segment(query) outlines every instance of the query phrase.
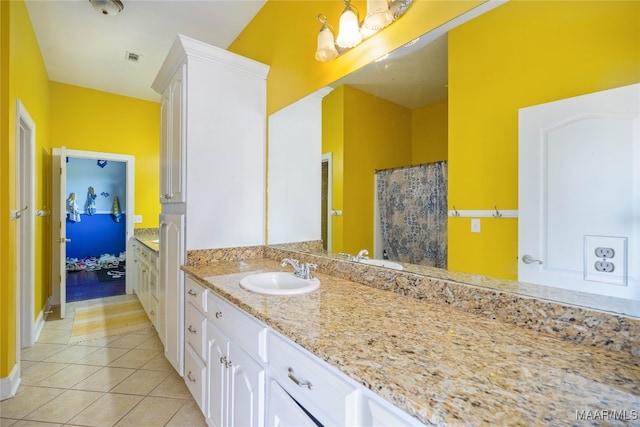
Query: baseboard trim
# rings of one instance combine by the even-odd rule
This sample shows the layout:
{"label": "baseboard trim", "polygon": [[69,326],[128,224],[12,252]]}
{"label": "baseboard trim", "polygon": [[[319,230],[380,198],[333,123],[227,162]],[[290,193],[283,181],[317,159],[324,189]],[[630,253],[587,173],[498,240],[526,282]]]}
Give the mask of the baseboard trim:
{"label": "baseboard trim", "polygon": [[49,308],[48,305],[44,307],[44,310],[41,310],[35,322],[33,331],[32,342],[34,344],[37,342],[43,329],[45,322],[45,312],[47,312]]}
{"label": "baseboard trim", "polygon": [[17,391],[21,381],[20,374],[20,365],[16,363],[8,377],[0,378],[0,400],[3,400],[14,397]]}

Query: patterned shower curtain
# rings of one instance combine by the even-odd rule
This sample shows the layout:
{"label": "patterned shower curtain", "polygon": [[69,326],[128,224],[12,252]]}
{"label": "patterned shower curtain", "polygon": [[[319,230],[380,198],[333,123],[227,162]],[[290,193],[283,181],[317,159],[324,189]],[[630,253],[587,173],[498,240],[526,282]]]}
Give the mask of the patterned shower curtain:
{"label": "patterned shower curtain", "polygon": [[384,248],[391,260],[447,269],[447,161],[442,161],[428,164],[377,171],[377,192]]}

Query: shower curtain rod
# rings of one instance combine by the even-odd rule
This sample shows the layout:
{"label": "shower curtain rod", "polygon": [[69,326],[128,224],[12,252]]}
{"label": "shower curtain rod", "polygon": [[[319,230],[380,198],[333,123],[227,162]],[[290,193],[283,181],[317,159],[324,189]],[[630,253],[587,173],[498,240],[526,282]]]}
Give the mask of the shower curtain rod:
{"label": "shower curtain rod", "polygon": [[424,166],[428,166],[447,162],[447,160],[441,160],[443,161],[438,161],[425,163],[395,167],[383,169],[374,169],[374,174],[377,174],[378,172],[391,171],[404,169],[414,167]]}

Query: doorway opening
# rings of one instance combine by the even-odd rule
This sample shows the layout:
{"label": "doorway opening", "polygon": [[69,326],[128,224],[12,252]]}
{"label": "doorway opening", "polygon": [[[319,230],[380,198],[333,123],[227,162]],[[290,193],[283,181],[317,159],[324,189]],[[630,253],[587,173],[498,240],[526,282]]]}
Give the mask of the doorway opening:
{"label": "doorway opening", "polygon": [[66,223],[66,236],[69,241],[66,245],[66,301],[71,302],[121,295],[125,295],[126,275],[126,162],[67,156],[66,195],[67,212]]}
{"label": "doorway opening", "polygon": [[331,237],[332,224],[331,223],[332,201],[332,153],[327,153],[322,155],[321,172],[321,236],[323,248],[325,250],[330,251],[332,246]]}
{"label": "doorway opening", "polygon": [[[60,314],[63,319],[66,314],[66,303],[112,295],[133,292],[132,273],[125,268],[130,264],[132,255],[126,252],[126,244],[133,235],[135,158],[129,155],[71,150],[62,147],[53,150],[53,251],[53,277],[61,281],[53,284],[52,305],[60,305]],[[67,276],[72,277],[71,286],[83,285],[84,289],[74,290],[67,295]]]}

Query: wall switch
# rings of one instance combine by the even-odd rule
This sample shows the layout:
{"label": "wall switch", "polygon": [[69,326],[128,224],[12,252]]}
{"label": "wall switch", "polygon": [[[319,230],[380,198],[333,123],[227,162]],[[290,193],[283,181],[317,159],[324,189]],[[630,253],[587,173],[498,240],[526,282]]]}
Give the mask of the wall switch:
{"label": "wall switch", "polygon": [[479,218],[472,218],[471,221],[471,232],[478,233],[480,233],[481,229],[480,220]]}
{"label": "wall switch", "polygon": [[584,280],[619,285],[627,285],[627,238],[623,237],[584,235]]}
{"label": "wall switch", "polygon": [[134,224],[139,224],[143,222],[142,215],[134,215],[133,220]]}

